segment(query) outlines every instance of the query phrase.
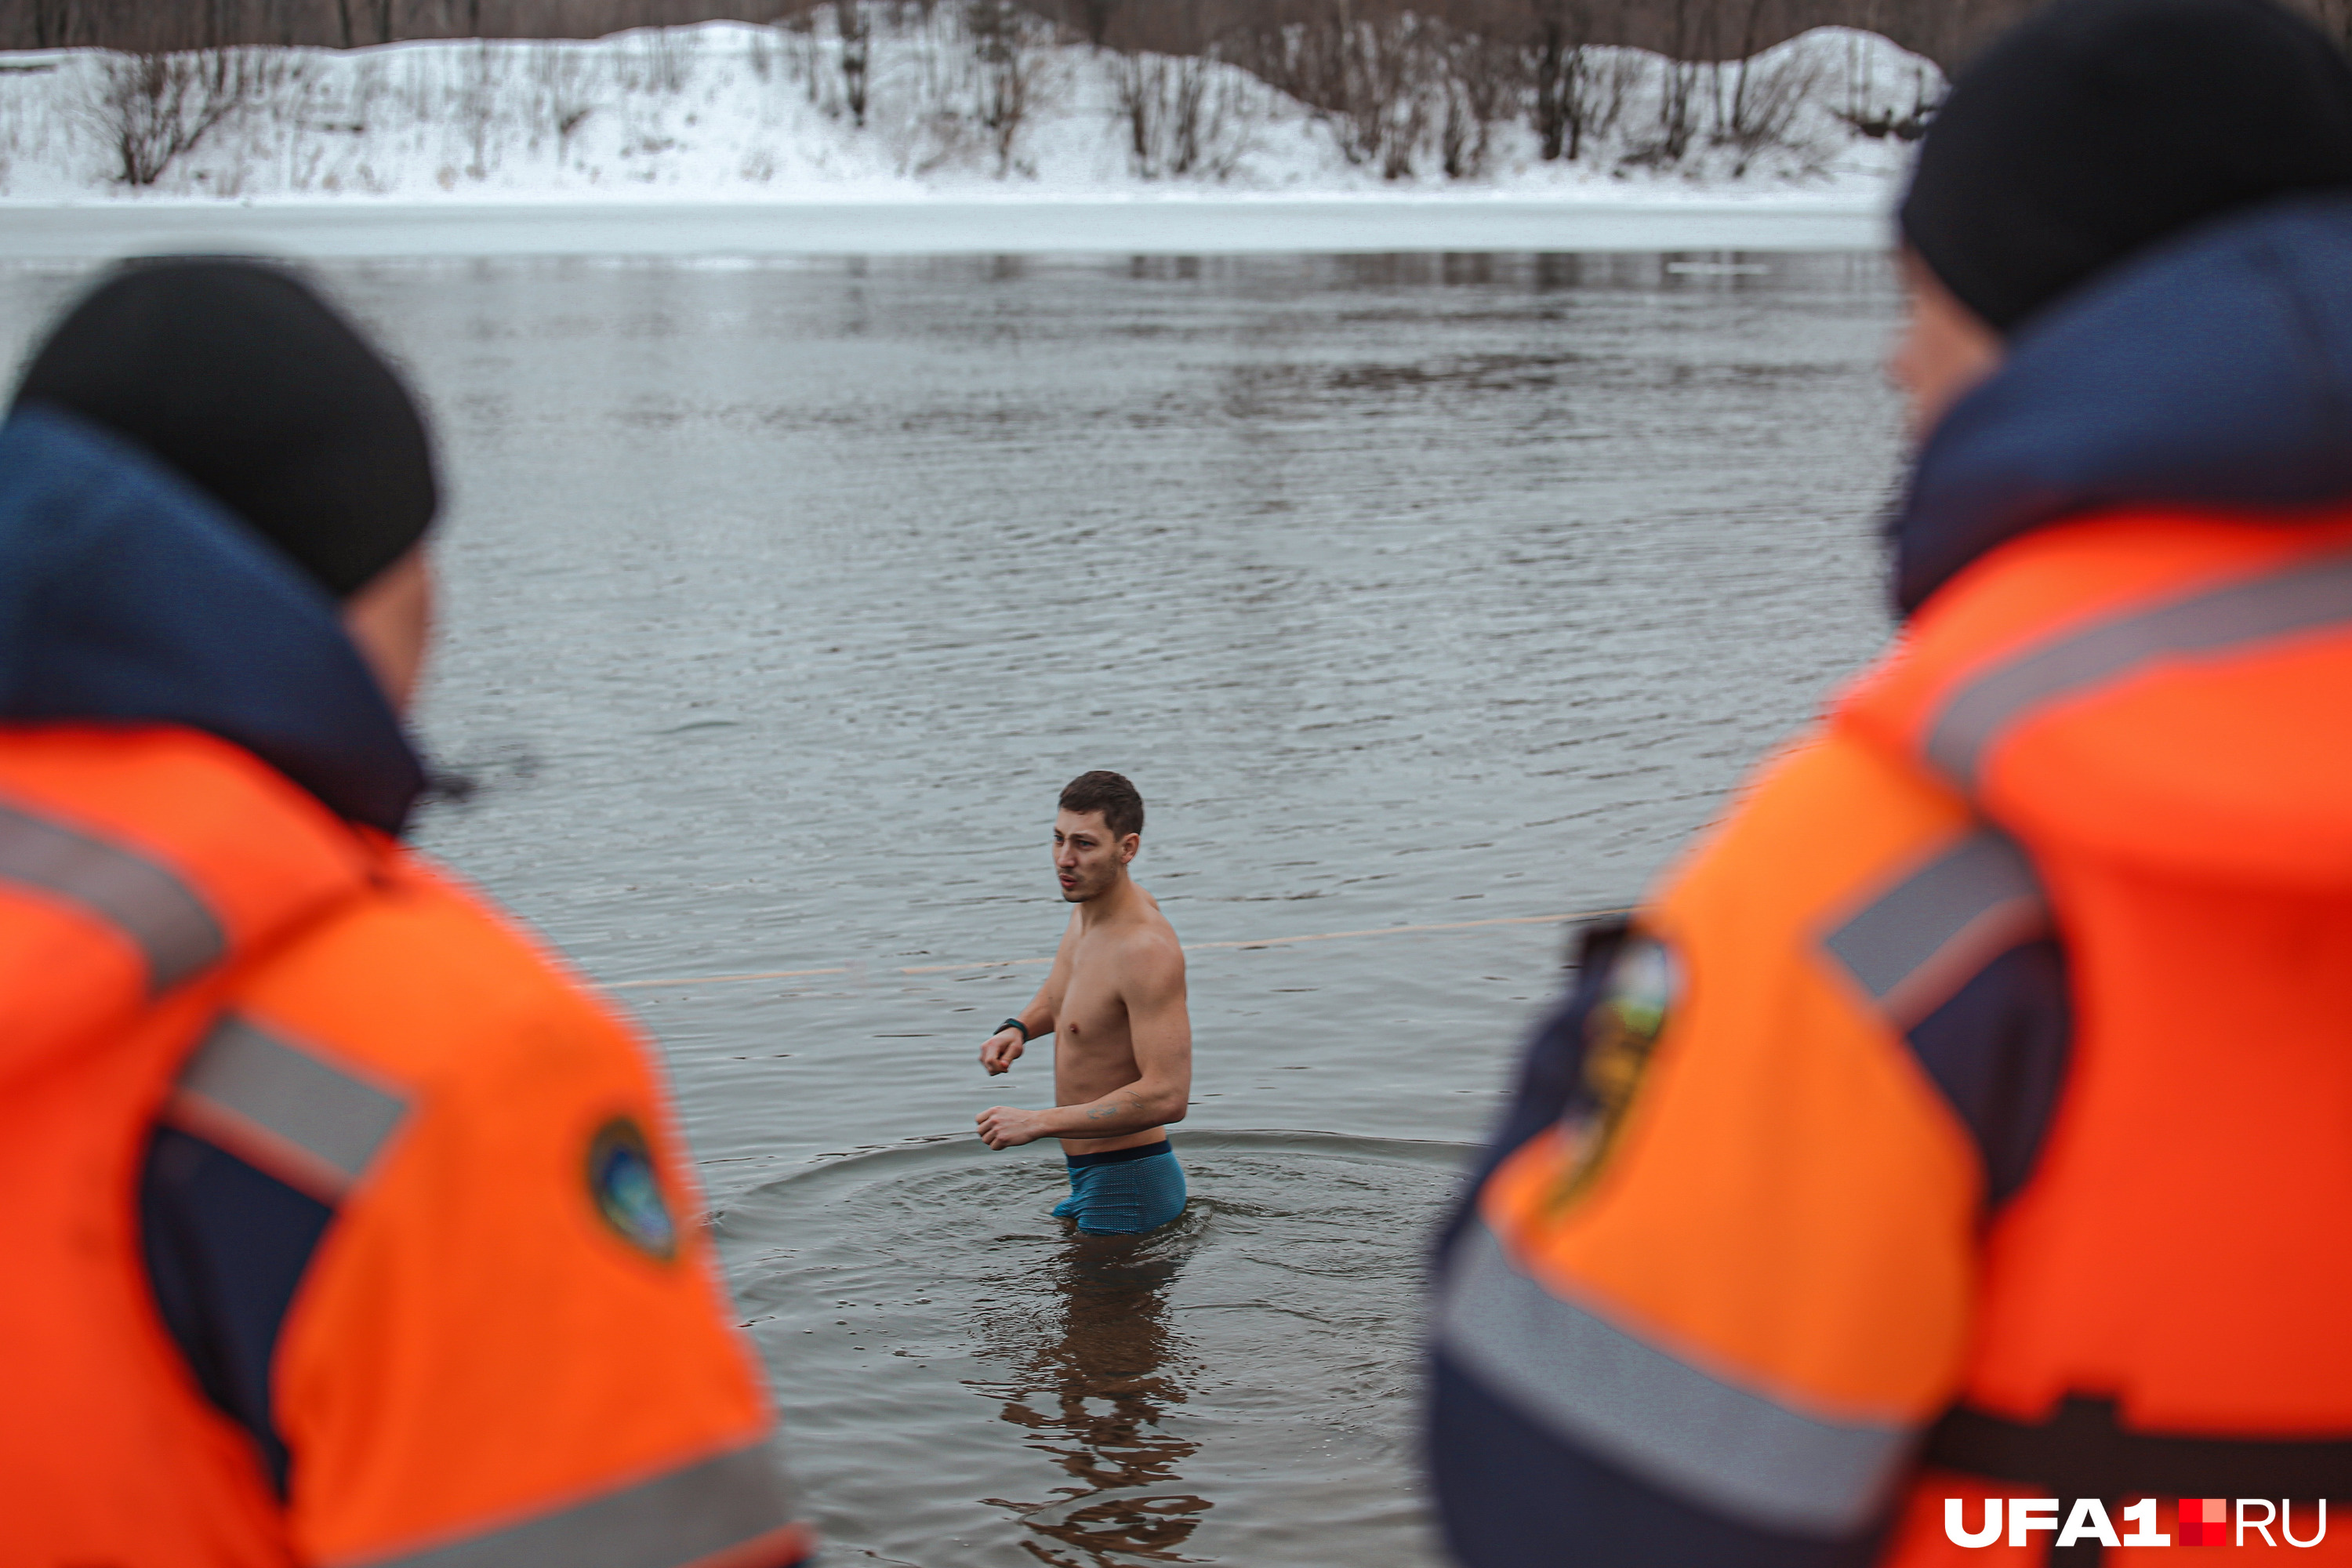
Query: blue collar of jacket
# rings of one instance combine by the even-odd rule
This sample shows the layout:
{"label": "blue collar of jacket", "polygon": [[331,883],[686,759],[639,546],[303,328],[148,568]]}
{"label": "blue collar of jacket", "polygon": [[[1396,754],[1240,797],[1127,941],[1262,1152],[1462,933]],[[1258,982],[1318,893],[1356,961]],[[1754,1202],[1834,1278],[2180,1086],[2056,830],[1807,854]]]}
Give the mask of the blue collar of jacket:
{"label": "blue collar of jacket", "polygon": [[0,429],[0,721],[90,721],[183,724],[248,750],[310,792],[344,819],[398,834],[425,783],[423,769],[382,689],[344,632],[333,600],[217,503],[132,445],[68,414],[37,405],[19,408]]}
{"label": "blue collar of jacket", "polygon": [[2006,541],[2072,515],[2127,506],[2174,506],[2269,514],[2267,521],[2352,495],[2352,194],[2293,199],[2226,218],[2137,258],[2028,325],[1996,374],[1955,405],[1922,448],[1893,532],[1897,609],[1907,616],[1966,565]]}

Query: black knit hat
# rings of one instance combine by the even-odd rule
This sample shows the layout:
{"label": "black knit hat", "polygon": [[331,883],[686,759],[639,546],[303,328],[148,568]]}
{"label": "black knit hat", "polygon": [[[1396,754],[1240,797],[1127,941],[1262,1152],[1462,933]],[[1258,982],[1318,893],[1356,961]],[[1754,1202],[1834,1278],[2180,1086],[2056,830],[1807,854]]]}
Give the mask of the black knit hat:
{"label": "black knit hat", "polygon": [[271,265],[235,258],[174,258],[127,264],[100,284],[57,327],[26,370],[15,401],[47,403],[137,442],[255,528],[338,598],[348,598],[424,536],[438,505],[429,439],[418,411],[396,374],[354,328],[299,279]]}
{"label": "black knit hat", "polygon": [[2230,211],[2296,192],[2352,185],[2352,64],[2312,25],[2269,0],[2057,0],[2015,27],[1962,71],[1930,127],[1899,216],[1905,238],[1958,300],[2003,334],[2095,274],[2147,246]]}

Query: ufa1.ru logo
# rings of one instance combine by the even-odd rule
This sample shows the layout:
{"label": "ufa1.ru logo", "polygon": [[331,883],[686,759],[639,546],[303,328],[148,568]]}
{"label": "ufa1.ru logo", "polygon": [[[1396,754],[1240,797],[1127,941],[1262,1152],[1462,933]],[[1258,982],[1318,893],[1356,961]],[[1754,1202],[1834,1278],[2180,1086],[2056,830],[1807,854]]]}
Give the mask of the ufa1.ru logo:
{"label": "ufa1.ru logo", "polygon": [[[2061,1499],[1984,1499],[1981,1526],[1973,1531],[1965,1528],[1966,1499],[1945,1499],[1945,1528],[1948,1541],[1965,1548],[1986,1548],[2003,1542],[2013,1548],[2032,1545],[2035,1532],[2053,1532],[2057,1548],[2095,1542],[2107,1547],[2167,1547],[2176,1544],[2175,1534],[2157,1531],[2158,1500],[2145,1499],[2120,1510],[2120,1519],[2134,1529],[2119,1535],[2101,1500],[2075,1499],[2061,1521]],[[2308,1539],[2298,1538],[2292,1531],[2289,1500],[2236,1500],[2234,1517],[2228,1499],[2195,1499],[2178,1501],[2177,1543],[2183,1546],[2244,1546],[2250,1531],[2265,1545],[2277,1546],[2273,1527],[2288,1546],[2306,1549],[2320,1544],[2326,1533],[2326,1503],[2316,1502],[2316,1528]]]}

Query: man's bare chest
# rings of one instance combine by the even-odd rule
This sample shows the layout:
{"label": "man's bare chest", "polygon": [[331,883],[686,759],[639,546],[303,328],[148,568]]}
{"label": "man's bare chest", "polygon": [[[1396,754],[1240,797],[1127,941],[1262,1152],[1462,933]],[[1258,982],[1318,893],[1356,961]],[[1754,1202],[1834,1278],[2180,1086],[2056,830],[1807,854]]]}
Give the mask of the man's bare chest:
{"label": "man's bare chest", "polygon": [[1114,973],[1106,973],[1107,965],[1077,965],[1055,1017],[1056,1029],[1066,1046],[1079,1048],[1124,1045],[1129,1034],[1127,1010]]}

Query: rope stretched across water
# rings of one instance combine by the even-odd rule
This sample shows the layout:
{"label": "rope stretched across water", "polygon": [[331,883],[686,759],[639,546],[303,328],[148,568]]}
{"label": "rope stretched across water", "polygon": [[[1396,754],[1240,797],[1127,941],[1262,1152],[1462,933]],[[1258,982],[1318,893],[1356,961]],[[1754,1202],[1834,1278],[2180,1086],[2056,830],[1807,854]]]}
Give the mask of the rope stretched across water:
{"label": "rope stretched across water", "polygon": [[[1490,927],[1563,924],[1630,912],[1621,908],[1554,914],[1493,918],[1465,921],[1428,923],[1235,941],[1216,941],[1183,944],[1186,952],[1224,949],[1244,950],[1353,939],[1464,931]],[[841,965],[819,968],[622,981],[605,985],[610,990],[727,984],[848,974],[858,972],[858,965]],[[897,967],[896,973],[911,975],[1051,964],[1050,956]]]}

